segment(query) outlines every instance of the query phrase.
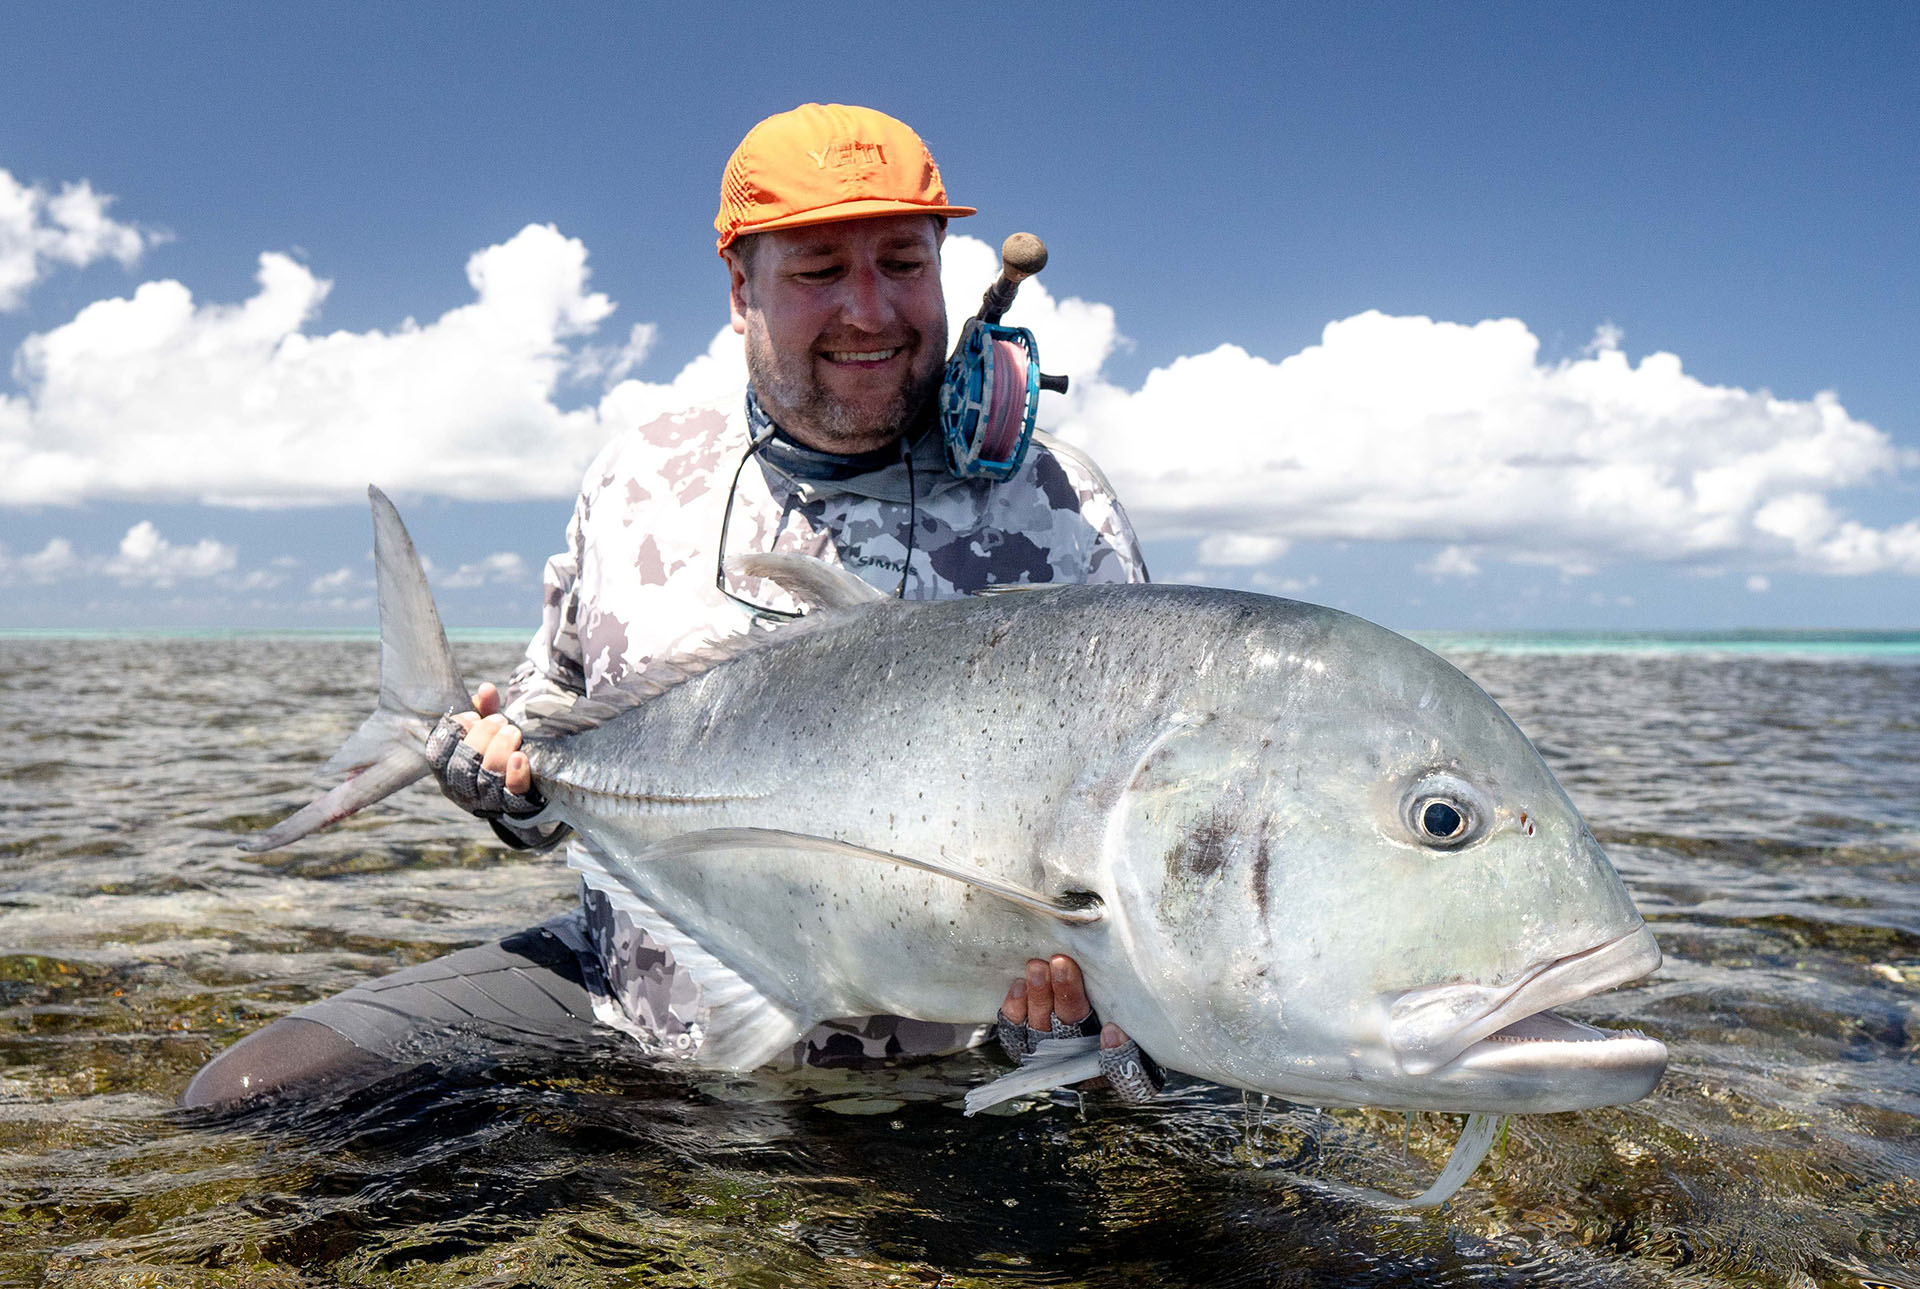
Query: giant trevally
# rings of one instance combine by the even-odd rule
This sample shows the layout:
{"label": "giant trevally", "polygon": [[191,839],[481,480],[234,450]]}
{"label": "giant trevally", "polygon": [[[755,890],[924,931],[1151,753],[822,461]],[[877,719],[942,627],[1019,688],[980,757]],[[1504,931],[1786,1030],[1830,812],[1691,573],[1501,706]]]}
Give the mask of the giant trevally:
{"label": "giant trevally", "polygon": [[[1402,636],[1333,609],[1248,593],[1168,585],[1080,586],[934,602],[890,600],[837,568],[793,557],[758,556],[745,570],[780,579],[819,606],[802,621],[658,664],[526,740],[546,820],[569,823],[587,844],[586,880],[631,889],[662,915],[654,931],[680,955],[720,962],[744,985],[715,998],[697,1063],[733,1071],[764,1064],[821,1020],[877,1013],[968,1023],[993,1015],[1001,982],[1038,951],[1072,954],[1101,1010],[1167,1069],[1300,1103],[1495,1114],[1560,1111],[1628,1102],[1648,1094],[1665,1067],[1665,1047],[1644,1035],[1606,1033],[1549,1010],[1651,973],[1661,954],[1618,876],[1537,751],[1497,704],[1456,668]],[[405,527],[384,495],[372,489],[382,627],[380,706],[332,763],[362,769],[248,848],[280,846],[428,774],[423,739],[441,714],[470,706]],[[1025,1075],[1024,1089],[1086,1074],[1081,1056]],[[1465,1133],[1455,1160],[1470,1169],[1492,1134],[1485,1120]]]}

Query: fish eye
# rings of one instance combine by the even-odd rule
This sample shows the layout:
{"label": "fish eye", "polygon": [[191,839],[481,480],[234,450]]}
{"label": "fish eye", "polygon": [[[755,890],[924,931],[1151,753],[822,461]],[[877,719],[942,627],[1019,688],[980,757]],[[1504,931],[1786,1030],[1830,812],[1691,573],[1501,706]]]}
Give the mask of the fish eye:
{"label": "fish eye", "polygon": [[1493,814],[1483,805],[1481,794],[1473,785],[1456,775],[1442,771],[1423,775],[1406,790],[1401,816],[1412,840],[1422,846],[1449,850],[1463,847],[1482,837]]}
{"label": "fish eye", "polygon": [[1427,798],[1416,805],[1416,817],[1423,839],[1439,844],[1450,844],[1460,839],[1468,831],[1468,816],[1460,804],[1441,798]]}

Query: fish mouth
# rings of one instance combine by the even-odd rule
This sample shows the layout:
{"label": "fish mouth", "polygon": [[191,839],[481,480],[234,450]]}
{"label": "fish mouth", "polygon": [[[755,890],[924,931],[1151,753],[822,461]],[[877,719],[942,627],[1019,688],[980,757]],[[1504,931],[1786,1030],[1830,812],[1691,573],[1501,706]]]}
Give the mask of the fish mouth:
{"label": "fish mouth", "polygon": [[1540,964],[1501,986],[1441,985],[1408,991],[1392,1004],[1388,1036],[1403,1071],[1427,1080],[1451,1104],[1486,1100],[1487,1108],[1524,1108],[1544,1112],[1626,1103],[1648,1094],[1664,1070],[1668,1053],[1662,1043],[1637,1032],[1609,1032],[1559,1015],[1549,1010],[1647,976],[1661,964],[1661,954],[1650,931],[1642,923],[1629,933],[1583,951]]}

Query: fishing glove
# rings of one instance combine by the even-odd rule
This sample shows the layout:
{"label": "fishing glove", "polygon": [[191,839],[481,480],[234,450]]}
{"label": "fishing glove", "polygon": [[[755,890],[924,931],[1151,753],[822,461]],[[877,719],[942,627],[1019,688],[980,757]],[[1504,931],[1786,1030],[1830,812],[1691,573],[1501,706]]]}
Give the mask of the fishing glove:
{"label": "fishing glove", "polygon": [[1101,1049],[1100,1060],[1102,1074],[1122,1101],[1137,1104],[1152,1100],[1165,1085],[1164,1071],[1130,1037],[1123,1045],[1112,1049]]}
{"label": "fishing glove", "polygon": [[444,794],[466,812],[488,820],[531,817],[546,806],[545,798],[534,788],[524,795],[508,792],[503,774],[483,768],[479,751],[464,742],[466,732],[450,712],[441,718],[427,739],[426,753]]}
{"label": "fishing glove", "polygon": [[[1123,1045],[1112,1049],[1100,1049],[1100,1073],[1121,1100],[1130,1104],[1144,1103],[1156,1097],[1165,1084],[1165,1071],[1130,1037]],[[1097,1037],[1101,1033],[1102,1023],[1096,1011],[1077,1024],[1063,1022],[1055,1015],[1050,1031],[1036,1030],[1008,1019],[1002,1010],[996,1018],[996,1035],[1004,1051],[1018,1064],[1047,1039]]]}
{"label": "fishing glove", "polygon": [[1054,1015],[1051,1030],[1032,1029],[1023,1023],[1013,1022],[1002,1011],[997,1015],[996,1036],[1004,1052],[1017,1063],[1026,1055],[1035,1051],[1039,1043],[1048,1039],[1096,1036],[1100,1033],[1102,1024],[1095,1010],[1079,1023],[1066,1023]]}

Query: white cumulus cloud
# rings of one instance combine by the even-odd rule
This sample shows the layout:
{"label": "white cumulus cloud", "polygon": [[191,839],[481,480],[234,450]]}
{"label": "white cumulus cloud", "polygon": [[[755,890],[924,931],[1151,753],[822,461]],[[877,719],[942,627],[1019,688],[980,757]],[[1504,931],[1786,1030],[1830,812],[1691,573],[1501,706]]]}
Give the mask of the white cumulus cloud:
{"label": "white cumulus cloud", "polygon": [[0,168],[0,312],[22,308],[31,289],[55,266],[83,267],[109,257],[130,268],[156,237],[152,232],[114,220],[106,212],[114,198],[94,192],[87,180],[66,184],[51,194],[43,186],[22,184],[8,171]]}
{"label": "white cumulus cloud", "polygon": [[1368,312],[1327,325],[1320,343],[1275,363],[1230,344],[1156,368],[1135,391],[1095,378],[1078,383],[1054,419],[1059,433],[1089,449],[1115,481],[1139,527],[1172,535],[1443,542],[1452,548],[1427,571],[1456,575],[1486,559],[1548,564],[1575,574],[1614,562],[1691,562],[1748,556],[1826,573],[1920,572],[1920,521],[1879,531],[1839,514],[1825,494],[1890,476],[1908,462],[1886,434],[1851,416],[1830,392],[1803,401],[1705,383],[1684,372],[1678,356],[1656,352],[1632,363],[1606,328],[1580,359],[1543,364],[1537,338],[1515,318],[1462,324]]}
{"label": "white cumulus cloud", "polygon": [[237,562],[237,548],[207,537],[192,546],[176,546],[163,537],[151,521],[142,521],[128,530],[114,556],[105,561],[102,571],[128,584],[146,584],[168,587],[183,579],[205,579],[231,571]]}
{"label": "white cumulus cloud", "polygon": [[1196,555],[1201,564],[1212,567],[1254,566],[1269,563],[1283,555],[1289,544],[1286,538],[1236,533],[1217,533],[1208,535],[1199,544]]}
{"label": "white cumulus cloud", "polygon": [[391,331],[325,333],[309,329],[331,285],[285,254],[261,255],[255,295],[238,305],[197,302],[178,281],[146,282],[128,299],[96,301],[64,326],[24,341],[15,362],[27,395],[0,403],[0,504],[68,503],[93,498],[155,497],[243,504],[318,502],[358,497],[368,482],[465,498],[560,496],[573,492],[586,462],[615,425],[707,390],[725,359],[691,365],[673,388],[625,380],[608,396],[611,422],[596,407],[562,409],[555,391],[576,357],[571,342],[589,336],[614,306],[587,288],[586,247],[547,226],[531,225],[510,240],[471,256],[466,274],[477,298],[422,326],[409,319]]}
{"label": "white cumulus cloud", "polygon": [[341,567],[331,572],[312,579],[308,586],[308,594],[314,596],[331,596],[338,595],[349,589],[366,584],[368,579],[348,567]]}
{"label": "white cumulus cloud", "polygon": [[455,572],[442,580],[441,585],[448,588],[468,588],[491,584],[512,585],[522,584],[529,580],[526,562],[519,554],[512,552],[496,552],[475,563],[461,565]]}
{"label": "white cumulus cloud", "polygon": [[1436,579],[1449,577],[1470,578],[1478,575],[1481,570],[1472,553],[1459,546],[1447,546],[1433,558],[1418,565],[1418,571]]}
{"label": "white cumulus cloud", "polygon": [[[1432,577],[1469,577],[1493,561],[1544,564],[1574,575],[1622,561],[1849,573],[1920,572],[1920,520],[1878,529],[1847,516],[1836,499],[1841,490],[1887,481],[1914,462],[1882,431],[1850,415],[1830,392],[1801,401],[1700,381],[1667,352],[1628,359],[1619,330],[1603,323],[1579,357],[1544,363],[1536,336],[1516,318],[1461,323],[1367,312],[1327,324],[1319,343],[1275,360],[1232,345],[1171,360],[1128,389],[1105,375],[1107,360],[1127,343],[1111,306],[1055,295],[1040,279],[1026,284],[1007,320],[1036,330],[1047,369],[1072,378],[1069,395],[1044,399],[1044,422],[1100,460],[1146,536],[1193,539],[1199,566],[1260,568],[1303,540],[1433,542],[1441,552],[1420,567]],[[616,305],[589,287],[587,247],[550,226],[531,225],[466,262],[473,299],[435,319],[366,332],[326,331],[315,325],[331,284],[286,254],[261,255],[255,294],[238,304],[197,301],[180,282],[152,281],[24,341],[14,361],[21,394],[0,397],[0,506],[151,497],[262,505],[357,500],[366,484],[473,499],[570,497],[586,463],[610,434],[686,406],[736,399],[745,382],[740,339],[721,327],[706,350],[666,382],[634,378],[658,336],[643,322],[610,344],[597,338]],[[954,321],[971,312],[997,264],[987,244],[960,234],[947,239],[944,275]],[[455,571],[456,586],[526,575],[484,564]]]}
{"label": "white cumulus cloud", "polygon": [[61,580],[78,570],[82,563],[69,539],[54,536],[38,553],[12,556],[4,545],[0,545],[0,586],[19,583],[46,584]]}
{"label": "white cumulus cloud", "polygon": [[50,583],[85,576],[106,576],[129,586],[144,585],[166,588],[185,580],[219,579],[235,569],[238,556],[236,547],[207,537],[190,546],[177,546],[164,537],[150,520],[131,526],[112,555],[81,555],[67,537],[53,537],[39,553],[14,557],[0,545],[0,585],[19,583]]}

